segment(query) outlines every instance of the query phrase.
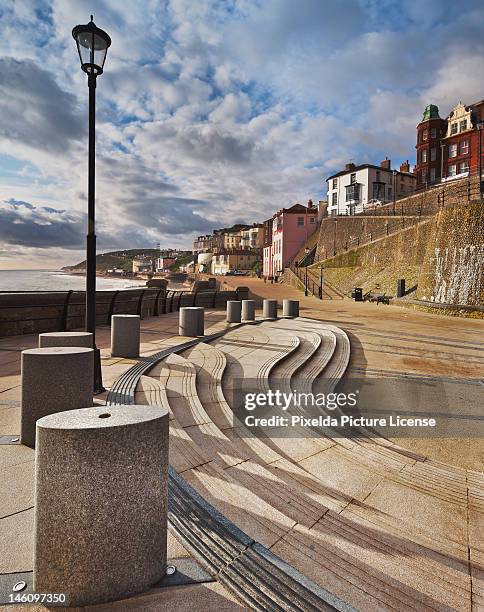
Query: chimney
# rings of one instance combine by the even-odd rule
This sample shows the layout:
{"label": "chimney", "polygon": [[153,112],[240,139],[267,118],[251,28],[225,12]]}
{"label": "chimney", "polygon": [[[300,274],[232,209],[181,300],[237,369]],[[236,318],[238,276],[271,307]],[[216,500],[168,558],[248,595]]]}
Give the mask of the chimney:
{"label": "chimney", "polygon": [[350,162],[345,165],[345,171],[348,172],[353,171],[355,168],[356,167],[354,163]]}
{"label": "chimney", "polygon": [[400,165],[400,172],[410,173],[410,167],[409,162],[407,159],[405,162]]}
{"label": "chimney", "polygon": [[387,170],[391,170],[391,159],[390,161],[387,157],[380,163],[380,167],[383,169]]}
{"label": "chimney", "polygon": [[309,199],[307,205],[308,210],[313,208],[313,203],[311,199]]}

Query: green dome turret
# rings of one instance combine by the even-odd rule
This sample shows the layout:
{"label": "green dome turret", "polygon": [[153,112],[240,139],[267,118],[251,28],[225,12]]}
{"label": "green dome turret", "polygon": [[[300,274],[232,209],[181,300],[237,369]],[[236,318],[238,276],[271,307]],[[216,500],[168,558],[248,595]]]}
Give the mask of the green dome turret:
{"label": "green dome turret", "polygon": [[425,108],[422,121],[426,121],[430,119],[440,118],[439,114],[439,110],[437,106],[433,104],[430,104]]}

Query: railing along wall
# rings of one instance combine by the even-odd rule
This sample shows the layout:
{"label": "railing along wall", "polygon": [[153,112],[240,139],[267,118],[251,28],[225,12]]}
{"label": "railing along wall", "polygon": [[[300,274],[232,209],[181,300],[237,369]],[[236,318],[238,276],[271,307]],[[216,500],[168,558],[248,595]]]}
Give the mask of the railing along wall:
{"label": "railing along wall", "polygon": [[[65,331],[83,328],[85,321],[85,291],[45,292],[8,292],[0,293],[0,337],[54,331]],[[191,292],[153,288],[143,288],[112,291],[98,291],[96,295],[96,325],[109,325],[113,314],[139,314],[142,319],[175,311],[184,306],[203,306],[207,308],[224,308],[227,300],[242,299],[246,294],[239,289],[219,291],[215,290]]]}

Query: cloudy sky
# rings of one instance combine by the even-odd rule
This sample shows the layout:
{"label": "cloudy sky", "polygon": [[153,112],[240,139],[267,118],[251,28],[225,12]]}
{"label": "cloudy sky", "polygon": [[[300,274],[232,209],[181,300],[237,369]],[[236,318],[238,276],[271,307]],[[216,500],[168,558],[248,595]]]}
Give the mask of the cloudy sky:
{"label": "cloudy sky", "polygon": [[97,25],[109,32],[112,38],[104,73],[98,80],[97,230],[99,250],[162,246],[188,247],[194,236],[239,221],[261,221],[281,206],[324,198],[324,178],[348,161],[377,163],[387,155],[397,164],[406,159],[414,162],[415,128],[427,103],[436,103],[444,116],[460,99],[468,104],[484,97],[484,6],[481,1],[389,0],[0,0],[0,268],[57,267],[82,259],[85,229],[87,144],[87,85],[70,32],[75,24],[87,22],[92,11]]}

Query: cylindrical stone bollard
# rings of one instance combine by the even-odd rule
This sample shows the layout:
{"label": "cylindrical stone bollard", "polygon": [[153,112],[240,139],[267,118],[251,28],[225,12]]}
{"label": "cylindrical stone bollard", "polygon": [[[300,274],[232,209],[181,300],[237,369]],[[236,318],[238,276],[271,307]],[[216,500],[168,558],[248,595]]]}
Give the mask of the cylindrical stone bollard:
{"label": "cylindrical stone bollard", "polygon": [[263,299],[263,317],[270,319],[277,319],[277,300],[273,299]]}
{"label": "cylindrical stone bollard", "polygon": [[89,332],[50,332],[39,334],[39,348],[65,346],[82,347],[93,348],[93,334]]}
{"label": "cylindrical stone bollard", "polygon": [[241,316],[242,320],[247,321],[255,321],[255,300],[242,300],[242,307]]}
{"label": "cylindrical stone bollard", "polygon": [[290,317],[299,317],[299,300],[283,299],[283,316]]}
{"label": "cylindrical stone bollard", "polygon": [[93,383],[94,353],[93,349],[84,347],[50,347],[24,350],[21,356],[21,443],[34,449],[35,443],[35,424],[39,418],[68,409],[75,409],[93,406]]}
{"label": "cylindrical stone bollard", "polygon": [[241,323],[241,313],[242,305],[240,301],[227,301],[227,314],[226,318],[227,322],[232,323]]}
{"label": "cylindrical stone bollard", "polygon": [[57,413],[41,419],[37,424],[37,441],[35,471],[34,568],[33,587],[36,592],[66,593],[69,606],[84,606],[121,599],[148,589],[165,575],[167,555],[167,505],[169,412],[165,406],[105,406]]}
{"label": "cylindrical stone bollard", "polygon": [[204,307],[181,307],[179,313],[179,335],[182,336],[195,337],[204,335]]}
{"label": "cylindrical stone bollard", "polygon": [[140,339],[140,315],[117,314],[112,316],[111,321],[111,356],[116,357],[135,358],[139,357]]}

